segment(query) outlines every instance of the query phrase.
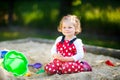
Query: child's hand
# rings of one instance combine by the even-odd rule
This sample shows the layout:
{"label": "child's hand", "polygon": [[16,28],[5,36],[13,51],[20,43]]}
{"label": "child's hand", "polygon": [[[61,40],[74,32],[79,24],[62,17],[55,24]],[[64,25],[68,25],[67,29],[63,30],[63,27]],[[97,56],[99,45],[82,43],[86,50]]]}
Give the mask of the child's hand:
{"label": "child's hand", "polygon": [[63,56],[62,55],[57,53],[58,54],[54,54],[53,57],[53,58],[61,60],[63,59]]}
{"label": "child's hand", "polygon": [[52,56],[54,57],[52,58],[57,59],[61,61],[73,61],[75,60],[71,57],[64,57],[59,53],[57,53]]}

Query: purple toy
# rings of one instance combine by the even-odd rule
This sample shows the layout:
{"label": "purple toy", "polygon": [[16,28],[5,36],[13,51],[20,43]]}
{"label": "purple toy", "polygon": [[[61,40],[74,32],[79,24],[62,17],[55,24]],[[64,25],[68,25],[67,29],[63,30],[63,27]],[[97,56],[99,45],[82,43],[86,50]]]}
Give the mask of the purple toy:
{"label": "purple toy", "polygon": [[42,67],[42,64],[40,63],[36,63],[35,64],[31,64],[27,65],[30,66],[34,68],[38,69]]}

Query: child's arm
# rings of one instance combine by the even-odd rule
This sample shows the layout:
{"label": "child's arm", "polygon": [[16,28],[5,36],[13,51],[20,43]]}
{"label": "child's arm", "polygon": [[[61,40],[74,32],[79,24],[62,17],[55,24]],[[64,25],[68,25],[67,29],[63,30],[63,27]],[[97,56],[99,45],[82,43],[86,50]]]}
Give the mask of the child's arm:
{"label": "child's arm", "polygon": [[77,50],[76,55],[73,56],[75,62],[76,61],[82,59],[84,57],[83,44],[81,39],[76,39],[78,40],[74,41],[74,46],[75,44],[76,50]]}
{"label": "child's arm", "polygon": [[53,57],[56,53],[57,55],[56,45],[60,40],[61,42],[62,36],[59,36],[56,40],[53,46],[52,45],[51,52],[51,53]]}
{"label": "child's arm", "polygon": [[55,59],[59,59],[61,61],[65,61],[63,62],[70,61],[74,61],[73,57],[63,57],[59,52],[58,54],[54,54],[53,56]]}

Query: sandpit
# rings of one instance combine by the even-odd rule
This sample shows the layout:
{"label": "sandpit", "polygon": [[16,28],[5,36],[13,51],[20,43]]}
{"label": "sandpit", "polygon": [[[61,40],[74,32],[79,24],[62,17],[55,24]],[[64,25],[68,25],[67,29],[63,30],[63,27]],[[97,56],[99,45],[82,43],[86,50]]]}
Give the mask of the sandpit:
{"label": "sandpit", "polygon": [[[96,55],[88,52],[84,54],[86,55],[85,56],[83,60],[88,62],[92,67],[93,71],[91,72],[84,72],[71,74],[57,75],[59,74],[52,75],[48,75],[45,73],[36,74],[36,72],[40,69],[34,69],[36,68],[29,67],[29,70],[31,74],[32,75],[28,76],[15,77],[10,73],[5,70],[5,69],[0,66],[0,80],[120,80],[120,60],[112,57],[101,55]],[[24,54],[27,58],[29,62],[29,64],[33,64],[37,62],[39,62],[43,64],[43,66],[47,63],[51,61],[52,60],[51,57],[50,50],[52,46],[54,41],[47,40],[41,39],[36,39],[26,38],[28,39],[23,39],[11,41],[8,41],[0,42],[0,50],[4,49],[15,50],[24,53]],[[105,61],[108,60],[112,61],[115,66],[109,66],[105,64]],[[2,61],[1,58],[0,60]]]}

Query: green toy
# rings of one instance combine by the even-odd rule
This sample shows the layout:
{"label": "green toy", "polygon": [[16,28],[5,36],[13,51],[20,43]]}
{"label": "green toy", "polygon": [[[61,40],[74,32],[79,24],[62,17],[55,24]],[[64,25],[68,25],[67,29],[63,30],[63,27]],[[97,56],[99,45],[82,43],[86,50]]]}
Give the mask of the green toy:
{"label": "green toy", "polygon": [[23,55],[23,53],[15,51],[16,50],[10,50],[12,51],[8,51],[6,55],[4,56],[3,65],[4,69],[5,69],[9,72],[13,73],[14,76],[21,76],[25,75],[28,70],[28,62],[27,58]]}
{"label": "green toy", "polygon": [[44,69],[40,69],[40,70],[35,73],[37,74],[44,73],[46,71]]}

